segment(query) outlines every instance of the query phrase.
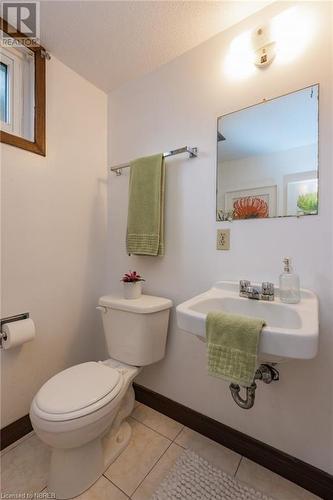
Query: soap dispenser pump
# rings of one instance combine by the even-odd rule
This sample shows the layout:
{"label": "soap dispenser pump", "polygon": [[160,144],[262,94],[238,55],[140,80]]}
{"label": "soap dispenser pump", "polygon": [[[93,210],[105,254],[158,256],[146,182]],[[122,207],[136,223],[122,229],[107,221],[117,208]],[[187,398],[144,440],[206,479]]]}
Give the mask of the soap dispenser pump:
{"label": "soap dispenser pump", "polygon": [[279,282],[279,294],[281,302],[292,304],[298,303],[300,300],[300,280],[298,274],[294,273],[291,264],[291,258],[286,257],[283,259],[284,267],[284,272],[280,275]]}

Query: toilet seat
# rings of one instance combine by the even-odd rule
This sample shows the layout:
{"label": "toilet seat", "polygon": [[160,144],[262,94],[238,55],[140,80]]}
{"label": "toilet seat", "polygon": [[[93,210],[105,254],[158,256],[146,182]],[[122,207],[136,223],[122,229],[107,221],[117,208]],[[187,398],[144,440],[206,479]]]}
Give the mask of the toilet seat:
{"label": "toilet seat", "polygon": [[100,362],[87,362],[69,368],[59,373],[47,381],[42,387],[36,395],[33,402],[33,409],[36,415],[43,419],[50,421],[64,421],[76,419],[92,413],[102,408],[114,400],[121,390],[123,383],[123,377],[120,371]]}

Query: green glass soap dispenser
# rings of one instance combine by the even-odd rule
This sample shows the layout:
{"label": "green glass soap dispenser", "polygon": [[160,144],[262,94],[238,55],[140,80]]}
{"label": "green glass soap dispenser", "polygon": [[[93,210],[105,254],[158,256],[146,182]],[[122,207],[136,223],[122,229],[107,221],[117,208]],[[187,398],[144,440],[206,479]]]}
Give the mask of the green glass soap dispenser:
{"label": "green glass soap dispenser", "polygon": [[279,294],[281,302],[292,304],[300,302],[300,280],[298,274],[294,273],[291,264],[291,258],[287,257],[283,258],[284,268],[284,272],[280,275],[279,280]]}

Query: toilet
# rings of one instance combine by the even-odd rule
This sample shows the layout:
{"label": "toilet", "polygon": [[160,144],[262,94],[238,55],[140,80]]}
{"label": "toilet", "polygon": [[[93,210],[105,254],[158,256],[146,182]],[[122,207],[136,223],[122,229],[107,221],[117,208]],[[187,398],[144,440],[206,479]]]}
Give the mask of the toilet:
{"label": "toilet", "polygon": [[164,358],[170,309],[172,305],[171,300],[153,296],[143,295],[139,298],[130,300],[114,296],[101,296],[97,309],[101,311],[107,347],[110,358],[105,361],[91,361],[73,366],[55,375],[43,385],[34,398],[31,405],[30,416],[34,430],[41,440],[51,447],[51,458],[48,485],[48,491],[54,493],[58,499],[67,499],[77,496],[89,488],[128,445],[132,430],[126,419],[132,412],[134,405],[134,391],[131,383],[143,367],[157,362]]}

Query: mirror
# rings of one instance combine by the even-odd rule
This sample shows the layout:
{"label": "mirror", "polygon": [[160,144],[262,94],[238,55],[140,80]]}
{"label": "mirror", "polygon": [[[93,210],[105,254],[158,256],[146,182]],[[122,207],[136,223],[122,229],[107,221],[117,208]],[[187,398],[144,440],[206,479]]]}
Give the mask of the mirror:
{"label": "mirror", "polygon": [[217,124],[217,220],[247,219],[312,215],[318,214],[318,112],[319,84],[219,117]]}

